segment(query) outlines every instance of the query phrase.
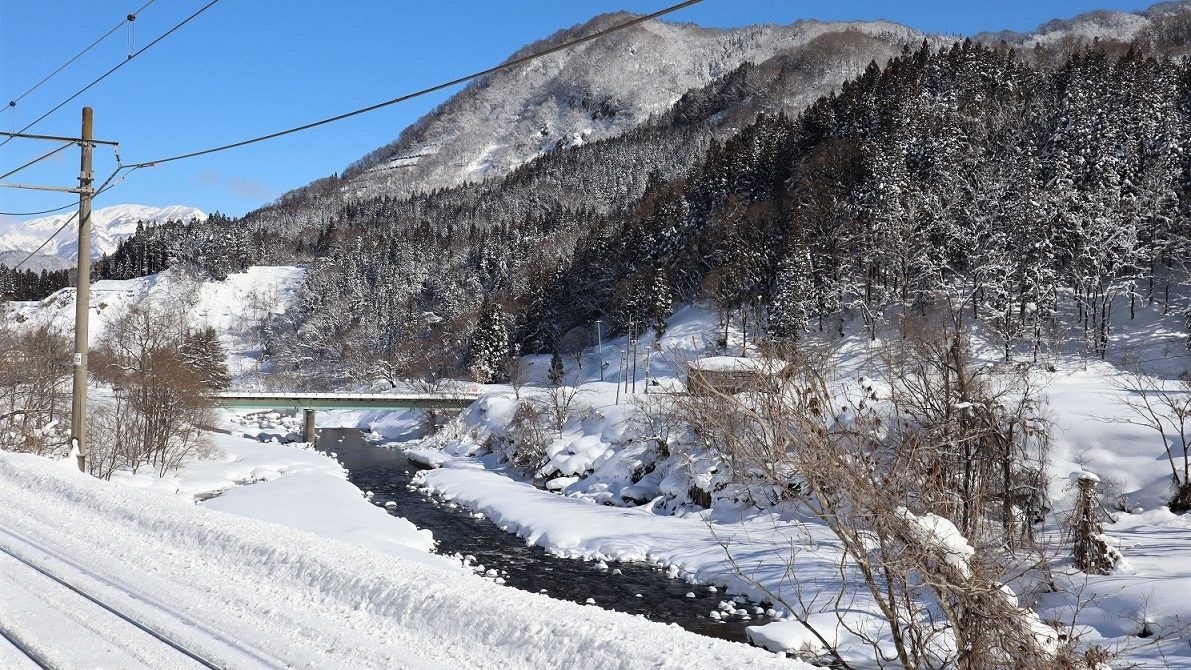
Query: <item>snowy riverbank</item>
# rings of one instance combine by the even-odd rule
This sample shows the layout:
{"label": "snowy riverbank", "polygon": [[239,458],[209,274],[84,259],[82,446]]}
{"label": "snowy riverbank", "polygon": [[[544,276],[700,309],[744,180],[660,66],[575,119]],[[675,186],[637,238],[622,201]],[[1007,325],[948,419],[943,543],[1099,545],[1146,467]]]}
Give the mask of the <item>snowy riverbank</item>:
{"label": "snowy riverbank", "polygon": [[[278,524],[363,548],[381,551],[401,558],[448,567],[458,567],[457,562],[431,554],[433,543],[431,531],[420,530],[404,519],[393,516],[365,499],[364,494],[347,480],[347,473],[335,459],[302,443],[285,444],[242,436],[245,426],[230,420],[221,425],[230,432],[208,432],[217,454],[214,458],[190,461],[178,471],[166,477],[158,477],[149,472],[134,474],[119,472],[112,478],[115,483],[187,500],[199,499],[204,507]],[[277,426],[285,428],[285,421],[279,416]]]}
{"label": "snowy riverbank", "polygon": [[[676,628],[503,587],[464,572],[351,545],[273,523],[204,508],[181,496],[164,496],[91,478],[41,458],[0,452],[0,544],[42,560],[195,648],[238,668],[288,665],[292,667],[525,668],[558,667],[796,667],[757,649],[692,635]],[[84,645],[58,645],[64,630],[42,627],[28,615],[36,608],[27,599],[3,601],[5,624],[22,632],[60,665],[73,667],[90,660],[79,656]],[[4,565],[5,576],[20,580],[19,569]]]}
{"label": "snowy riverbank", "polygon": [[[760,510],[718,495],[707,510],[692,495],[724,485],[714,458],[697,450],[675,454],[672,433],[669,450],[652,446],[665,428],[644,402],[650,396],[618,397],[613,381],[599,381],[599,353],[586,353],[581,371],[568,364],[569,383],[581,388],[561,430],[549,430],[538,476],[509,462],[510,444],[517,439],[515,389],[497,385],[439,435],[409,449],[410,458],[437,468],[418,476],[427,491],[485,514],[504,529],[559,555],[594,560],[640,560],[670,566],[671,573],[757,600],[785,600],[818,622],[833,621],[837,610],[859,623],[872,611],[869,599],[851,588],[839,603],[841,551],[824,527],[779,508]],[[1034,376],[1053,426],[1049,457],[1049,513],[1043,531],[1056,547],[1051,593],[1043,592],[1024,603],[1057,625],[1072,624],[1083,642],[1121,653],[1122,661],[1157,667],[1191,661],[1181,628],[1191,615],[1184,588],[1191,583],[1191,519],[1168,511],[1170,470],[1157,432],[1124,421],[1117,381],[1131,361],[1146,360],[1151,374],[1171,379],[1189,364],[1176,318],[1139,310],[1138,319],[1119,325],[1117,347],[1106,361],[1091,361],[1077,354],[1053,354]],[[1072,569],[1062,530],[1072,503],[1071,474],[1087,471],[1104,479],[1108,499],[1122,505],[1104,529],[1124,554],[1124,560],[1109,576],[1086,575]],[[669,389],[681,384],[683,364],[703,354],[712,324],[707,310],[684,308],[673,319],[649,363],[649,377]],[[836,346],[839,368],[847,375],[878,377],[867,337],[859,333]],[[522,398],[543,397],[549,357],[527,357],[529,382],[520,391]],[[796,648],[809,640],[796,624],[786,624],[771,644]],[[627,346],[623,338],[604,341],[604,358],[616,372]],[[849,659],[871,659],[871,648],[858,640],[843,643]],[[983,355],[993,362],[1001,354],[991,345]]]}

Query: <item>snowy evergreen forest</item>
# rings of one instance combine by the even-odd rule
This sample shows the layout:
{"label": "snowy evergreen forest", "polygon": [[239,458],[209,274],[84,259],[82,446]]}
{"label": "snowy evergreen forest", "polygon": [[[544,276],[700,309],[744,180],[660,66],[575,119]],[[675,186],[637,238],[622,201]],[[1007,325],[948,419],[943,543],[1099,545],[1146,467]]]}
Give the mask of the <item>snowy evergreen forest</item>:
{"label": "snowy evergreen forest", "polygon": [[[1060,327],[1080,326],[1089,354],[1103,355],[1110,344],[1110,311],[1142,301],[1185,312],[1177,286],[1187,283],[1189,143],[1191,139],[1191,64],[1114,43],[1026,51],[968,41],[945,47],[907,47],[883,68],[874,63],[859,77],[796,116],[760,113],[739,131],[714,122],[728,111],[757,106],[756,91],[782,83],[781,68],[748,65],[682,98],[669,112],[620,137],[552,152],[498,179],[397,199],[387,196],[347,202],[335,195],[336,177],[315,183],[239,220],[216,215],[207,221],[146,229],[97,266],[99,277],[146,275],[178,261],[197,265],[218,278],[256,263],[311,263],[299,308],[269,325],[266,343],[277,368],[321,373],[319,383],[333,386],[348,377],[439,376],[474,367],[498,378],[507,347],[471,351],[471,342],[509,342],[525,353],[558,350],[570,330],[600,321],[615,334],[659,323],[680,303],[712,300],[727,321],[740,321],[773,339],[796,340],[809,330],[833,332],[845,317],[863,316],[874,327],[883,314],[946,302],[963,303],[1001,339],[1006,355],[1043,353]],[[1061,302],[1073,304],[1076,323],[1059,323]],[[503,333],[476,333],[477,323]]]}
{"label": "snowy evergreen forest", "polygon": [[0,266],[0,298],[12,300],[34,300],[42,298],[70,284],[70,272],[66,270],[42,270],[38,272],[31,270],[13,270],[4,266]]}

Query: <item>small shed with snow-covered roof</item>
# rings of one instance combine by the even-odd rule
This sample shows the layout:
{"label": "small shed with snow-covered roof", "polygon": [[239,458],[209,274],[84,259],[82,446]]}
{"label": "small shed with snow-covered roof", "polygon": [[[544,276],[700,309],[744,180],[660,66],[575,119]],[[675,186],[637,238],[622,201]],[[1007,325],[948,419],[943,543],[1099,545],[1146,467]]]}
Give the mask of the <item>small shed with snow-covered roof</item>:
{"label": "small shed with snow-covered roof", "polygon": [[754,357],[715,356],[693,360],[689,365],[687,373],[687,392],[694,395],[726,394],[731,395],[759,388],[767,380],[780,376],[787,366],[786,362],[772,358]]}

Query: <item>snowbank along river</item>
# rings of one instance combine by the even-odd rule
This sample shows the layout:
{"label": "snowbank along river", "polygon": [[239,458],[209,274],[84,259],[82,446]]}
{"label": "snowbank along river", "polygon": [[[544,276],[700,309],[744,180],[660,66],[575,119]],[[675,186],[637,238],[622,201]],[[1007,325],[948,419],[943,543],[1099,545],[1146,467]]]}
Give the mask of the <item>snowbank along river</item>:
{"label": "snowbank along river", "polygon": [[422,467],[410,461],[397,449],[379,447],[368,444],[356,429],[320,429],[318,448],[335,455],[349,473],[349,480],[363,491],[373,492],[372,503],[386,507],[389,511],[433,532],[439,554],[472,557],[475,568],[507,585],[557,598],[637,615],[659,622],[676,624],[692,632],[733,641],[746,642],[746,625],[760,625],[771,621],[762,612],[753,613],[751,620],[713,619],[708,616],[722,601],[732,599],[721,591],[671,578],[658,568],[642,563],[606,563],[556,557],[537,546],[527,546],[523,540],[464,508],[428,497],[411,487],[411,479]]}

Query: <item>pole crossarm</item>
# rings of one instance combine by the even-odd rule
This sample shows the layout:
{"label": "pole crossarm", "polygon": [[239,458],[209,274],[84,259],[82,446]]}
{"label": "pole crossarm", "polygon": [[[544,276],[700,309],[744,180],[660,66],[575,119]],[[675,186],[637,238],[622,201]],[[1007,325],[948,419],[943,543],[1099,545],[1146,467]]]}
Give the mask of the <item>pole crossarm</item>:
{"label": "pole crossarm", "polygon": [[79,187],[63,187],[39,185],[5,182],[0,182],[0,188],[10,188],[59,192],[82,194],[89,191]]}
{"label": "pole crossarm", "polygon": [[97,140],[88,138],[80,138],[57,136],[34,134],[0,132],[0,137],[18,138],[64,142],[69,142],[77,144],[87,143],[93,146],[97,145],[120,146],[118,141]]}

